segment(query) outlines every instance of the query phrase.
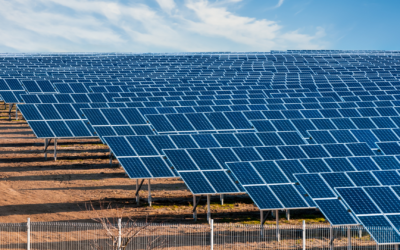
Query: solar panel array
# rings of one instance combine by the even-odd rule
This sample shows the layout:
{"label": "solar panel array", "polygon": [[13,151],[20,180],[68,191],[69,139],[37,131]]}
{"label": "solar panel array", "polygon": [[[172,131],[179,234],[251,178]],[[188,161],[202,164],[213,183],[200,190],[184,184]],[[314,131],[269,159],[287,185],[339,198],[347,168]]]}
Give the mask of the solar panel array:
{"label": "solar panel array", "polygon": [[[110,148],[131,179],[181,177],[194,195],[213,194],[248,193],[260,210],[319,208],[332,225],[363,224],[379,244],[400,242],[400,117],[400,51],[306,51],[290,50],[258,53],[98,54],[3,54],[0,58],[0,95],[6,103],[19,103],[18,107],[38,138],[68,138],[99,137]],[[377,226],[386,227],[392,235],[386,238],[373,228]]]}

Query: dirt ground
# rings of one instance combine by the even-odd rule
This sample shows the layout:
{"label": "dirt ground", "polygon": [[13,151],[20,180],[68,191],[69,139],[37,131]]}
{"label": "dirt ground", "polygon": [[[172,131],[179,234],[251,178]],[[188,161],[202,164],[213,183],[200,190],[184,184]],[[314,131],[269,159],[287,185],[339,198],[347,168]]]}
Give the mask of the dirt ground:
{"label": "dirt ground", "polygon": [[[11,122],[0,104],[0,110],[2,114],[0,118],[0,223],[16,223],[25,222],[29,216],[34,221],[90,222],[98,214],[86,208],[92,204],[101,216],[114,217],[123,212],[123,217],[130,217],[141,221],[147,218],[153,222],[176,223],[194,223],[192,213],[193,197],[181,179],[160,179],[151,181],[151,191],[153,202],[151,208],[147,202],[147,179],[140,192],[141,202],[138,207],[135,198],[135,187],[136,181],[128,178],[123,169],[119,167],[117,160],[113,159],[113,165],[109,164],[108,148],[98,139],[72,140],[58,140],[57,155],[57,162],[53,157],[54,146],[52,141],[48,149],[48,159],[43,158],[44,140],[36,138],[25,120],[15,120],[15,113],[13,113]],[[229,222],[255,224],[259,224],[259,211],[248,196],[244,195],[225,195],[225,203],[221,206],[219,196],[212,196],[211,201],[212,216],[217,223]],[[299,224],[304,218],[308,224],[325,222],[321,213],[314,210],[291,211],[291,221],[286,221],[284,211],[281,215],[280,223]],[[206,199],[204,196],[198,207],[198,223],[206,223]],[[265,223],[272,224],[276,222],[270,215]],[[100,208],[99,203],[105,207],[110,203],[113,209]]]}

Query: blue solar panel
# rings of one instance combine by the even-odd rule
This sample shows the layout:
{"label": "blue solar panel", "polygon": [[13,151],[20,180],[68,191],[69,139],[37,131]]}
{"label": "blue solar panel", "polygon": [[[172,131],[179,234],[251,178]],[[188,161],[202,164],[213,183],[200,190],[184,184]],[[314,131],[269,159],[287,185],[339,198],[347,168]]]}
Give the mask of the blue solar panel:
{"label": "blue solar panel", "polygon": [[197,144],[196,143],[192,138],[190,135],[171,135],[170,137],[178,148],[198,148]]}
{"label": "blue solar panel", "polygon": [[133,149],[128,142],[124,137],[104,137],[104,139],[114,154],[114,155],[118,157],[128,156],[136,156],[136,154]]}
{"label": "blue solar panel", "polygon": [[374,156],[376,157],[372,157],[372,158],[378,165],[382,170],[393,169],[400,169],[400,164],[396,159],[395,157],[391,156]]}
{"label": "blue solar panel", "polygon": [[249,162],[239,162],[235,163],[225,163],[228,167],[234,174],[241,184],[242,185],[244,185],[265,184],[261,177],[260,176],[252,166]]}
{"label": "blue solar panel", "polygon": [[302,207],[307,209],[308,205],[305,201],[293,186],[294,185],[288,184],[290,185],[271,185],[269,186],[270,188],[281,202],[286,208],[300,208]]}
{"label": "blue solar panel", "polygon": [[383,185],[400,185],[400,177],[397,171],[374,171],[373,174],[379,181]]}
{"label": "blue solar panel", "polygon": [[202,170],[221,169],[221,167],[217,161],[210,152],[206,149],[187,149],[187,153],[189,154],[192,159],[197,165],[200,170]]}
{"label": "blue solar panel", "polygon": [[309,158],[318,158],[329,157],[329,155],[321,145],[303,145],[305,146],[301,146],[302,150],[307,154]]}
{"label": "blue solar panel", "polygon": [[94,135],[87,129],[87,128],[83,122],[84,121],[69,120],[71,121],[65,121],[65,122],[72,133],[73,133],[74,137],[90,137]]}
{"label": "blue solar panel", "polygon": [[389,155],[393,155],[400,154],[400,145],[394,142],[392,143],[377,143],[378,146],[380,150],[382,150],[384,154]]}
{"label": "blue solar panel", "polygon": [[168,132],[175,131],[175,130],[171,124],[169,122],[165,116],[159,115],[146,115],[146,117],[149,121],[152,126],[159,132]]}
{"label": "blue solar panel", "polygon": [[343,157],[352,156],[351,152],[348,150],[344,144],[325,144],[324,147],[332,157]]}
{"label": "blue solar panel", "polygon": [[175,176],[171,171],[169,167],[161,157],[140,157],[140,159],[149,171],[151,174],[153,178],[154,178],[176,177]]}
{"label": "blue solar panel", "polygon": [[243,161],[253,161],[262,160],[258,153],[257,152],[254,148],[234,148],[232,149],[242,162]]}
{"label": "blue solar panel", "polygon": [[285,158],[282,154],[277,148],[273,147],[258,147],[254,149],[258,150],[257,151],[261,156],[264,160],[274,160],[285,159]]}
{"label": "blue solar panel", "polygon": [[128,124],[121,114],[118,109],[101,109],[101,111],[104,116],[108,120],[109,124],[114,125],[124,125]]}
{"label": "blue solar panel", "polygon": [[115,136],[117,135],[113,128],[110,126],[96,126],[96,134],[102,138],[102,137],[107,136]]}
{"label": "blue solar panel", "polygon": [[63,121],[47,121],[47,123],[55,135],[55,136],[59,138],[68,137],[73,137],[73,135],[69,129]]}
{"label": "blue solar panel", "polygon": [[259,174],[267,184],[284,183],[289,183],[288,179],[275,163],[271,161],[261,161],[259,162],[252,162],[252,164],[254,168]]}
{"label": "blue solar panel", "polygon": [[118,134],[117,135],[123,136],[130,135],[136,135],[136,134],[133,129],[129,126],[115,126],[113,127],[114,131]]}
{"label": "blue solar panel", "polygon": [[335,199],[323,199],[321,200],[317,200],[315,201],[321,211],[328,220],[333,226],[346,225],[357,225],[358,223],[353,217],[347,210],[339,200]]}
{"label": "blue solar panel", "polygon": [[[275,127],[272,125],[270,121],[266,120],[253,120],[255,121],[251,121],[255,129],[260,132],[271,132],[276,131]],[[293,131],[295,131],[294,127],[292,130]],[[278,130],[280,130],[279,128],[278,126]],[[287,130],[282,130],[285,131]]]}
{"label": "blue solar panel", "polygon": [[137,155],[142,156],[151,156],[160,155],[148,139],[144,136],[128,136],[126,138],[130,144],[131,146],[135,151]]}
{"label": "blue solar panel", "polygon": [[296,146],[283,146],[279,147],[279,149],[283,154],[286,158],[287,159],[292,159],[307,158],[306,154],[304,153],[300,147]]}
{"label": "blue solar panel", "polygon": [[21,112],[27,121],[32,120],[44,120],[42,116],[38,111],[35,105],[27,104],[23,105],[18,105],[18,107]]}
{"label": "blue solar panel", "polygon": [[354,135],[349,131],[351,130],[334,130],[330,131],[331,135],[335,138],[337,142],[342,143],[353,143],[358,142],[358,141]]}
{"label": "blue solar panel", "polygon": [[332,189],[333,189],[336,187],[354,187],[354,185],[352,181],[347,176],[345,173],[320,173],[321,176]]}
{"label": "blue solar panel", "polygon": [[[129,177],[134,179],[143,178],[152,178],[152,177],[150,173],[145,167],[143,163],[139,158],[135,158],[131,157],[132,158],[119,158],[119,161],[125,170]],[[108,143],[110,146],[109,142]]]}
{"label": "blue solar panel", "polygon": [[169,114],[165,116],[167,117],[167,118],[174,127],[176,131],[194,131],[195,129],[186,118],[183,114]]}
{"label": "blue solar panel", "polygon": [[386,218],[382,215],[376,215],[374,216],[359,216],[358,218],[362,224],[377,243],[381,244],[388,243],[399,243],[400,241],[400,237],[396,231],[392,228],[392,226]]}
{"label": "blue solar panel", "polygon": [[269,188],[268,186],[248,186],[244,188],[246,191],[255,203],[259,209],[264,210],[280,209],[284,208],[283,206],[275,196]]}
{"label": "blue solar panel", "polygon": [[383,142],[386,141],[398,141],[399,139],[393,131],[389,129],[375,129],[377,130],[372,130],[372,131],[379,140]]}
{"label": "blue solar panel", "polygon": [[214,189],[212,187],[209,183],[208,181],[202,173],[203,172],[180,172],[180,174],[182,178],[193,194],[204,194],[215,193]]}
{"label": "blue solar panel", "polygon": [[213,134],[213,136],[218,142],[222,147],[240,147],[241,145],[239,141],[238,141],[234,135],[235,134]]}
{"label": "blue solar panel", "polygon": [[365,187],[364,190],[374,202],[380,210],[384,213],[399,213],[400,211],[400,200],[394,192],[388,187]]}
{"label": "blue solar panel", "polygon": [[86,118],[90,120],[91,125],[109,125],[109,123],[108,122],[100,111],[99,109],[82,109],[82,111],[85,115]]}
{"label": "blue solar panel", "polygon": [[196,135],[192,135],[192,137],[200,148],[218,147],[220,147],[220,146],[213,136],[210,134],[194,134]]}
{"label": "blue solar panel", "polygon": [[127,120],[129,124],[146,124],[146,122],[142,115],[141,115],[137,109],[133,108],[121,108],[120,111],[123,115],[126,120]]}
{"label": "blue solar panel", "polygon": [[53,133],[49,126],[48,126],[46,122],[42,121],[31,121],[30,120],[29,125],[32,129],[37,137],[40,138],[52,138],[56,137]]}
{"label": "blue solar panel", "polygon": [[294,174],[301,173],[307,173],[307,170],[296,160],[285,160],[283,161],[276,161],[277,164],[280,168],[285,174],[289,179],[291,182],[295,182],[296,180],[294,176]]}
{"label": "blue solar panel", "polygon": [[358,171],[373,170],[379,170],[379,167],[373,162],[371,158],[367,157],[357,157],[355,158],[349,158],[350,161],[353,165]]}
{"label": "blue solar panel", "polygon": [[311,173],[330,172],[332,172],[331,171],[326,163],[321,159],[302,159],[300,161],[305,168],[310,173]]}
{"label": "blue solar panel", "polygon": [[232,181],[224,171],[204,171],[203,173],[214,188],[215,189],[217,193],[234,193],[238,192],[238,190]]}
{"label": "blue solar panel", "polygon": [[190,122],[196,130],[214,130],[214,128],[211,124],[206,118],[203,114],[186,114],[186,117]]}
{"label": "blue solar panel", "polygon": [[326,158],[328,159],[323,159],[334,172],[349,171],[355,171],[355,169],[346,158]]}
{"label": "blue solar panel", "polygon": [[380,184],[377,180],[372,174],[371,172],[347,172],[346,174],[349,176],[353,183],[357,186],[379,186]]}
{"label": "blue solar panel", "polygon": [[380,214],[381,212],[376,206],[373,202],[364,191],[362,188],[336,188],[336,190],[341,198],[345,200],[346,204],[350,207],[353,213],[357,215],[370,214]]}
{"label": "blue solar panel", "polygon": [[336,143],[335,139],[333,137],[329,132],[330,131],[308,131],[313,141],[314,139],[316,142],[321,144]]}
{"label": "blue solar panel", "polygon": [[179,171],[184,171],[199,170],[199,169],[196,165],[191,159],[187,152],[183,150],[173,150],[169,149],[167,150],[163,150],[168,160],[173,164],[171,165]]}
{"label": "blue solar panel", "polygon": [[326,183],[323,181],[322,177],[317,174],[295,174],[295,178],[299,181],[301,185],[313,199],[324,198],[332,198],[336,197],[336,196]]}
{"label": "blue solar panel", "polygon": [[211,152],[222,167],[226,168],[225,162],[235,162],[240,161],[239,159],[233,151],[229,148],[209,148],[210,152]]}
{"label": "blue solar panel", "polygon": [[80,119],[79,115],[78,115],[72,107],[71,105],[67,104],[54,104],[55,109],[57,110],[60,115],[61,115],[62,119]]}

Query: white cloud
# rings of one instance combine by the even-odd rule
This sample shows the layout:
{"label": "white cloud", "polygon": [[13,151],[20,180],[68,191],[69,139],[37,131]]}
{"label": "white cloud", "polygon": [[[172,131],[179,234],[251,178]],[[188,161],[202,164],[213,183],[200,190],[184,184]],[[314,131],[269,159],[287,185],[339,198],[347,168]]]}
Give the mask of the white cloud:
{"label": "white cloud", "polygon": [[[36,51],[130,51],[134,52],[191,51],[268,51],[274,49],[317,49],[323,47],[324,29],[318,28],[314,34],[303,33],[299,30],[284,32],[283,27],[274,21],[237,15],[229,11],[227,6],[242,0],[225,0],[214,2],[207,0],[186,0],[178,5],[174,0],[156,0],[160,8],[154,8],[147,4],[127,2],[126,4],[109,0],[39,0],[35,1],[27,0],[0,0],[0,48],[7,47],[11,49],[23,52]],[[282,4],[284,0],[280,0],[278,6]]]}
{"label": "white cloud", "polygon": [[279,0],[279,1],[275,7],[276,8],[278,8],[283,4],[284,0]]}
{"label": "white cloud", "polygon": [[164,11],[165,9],[165,11],[170,13],[176,6],[175,2],[173,1],[175,0],[156,0],[157,2]]}

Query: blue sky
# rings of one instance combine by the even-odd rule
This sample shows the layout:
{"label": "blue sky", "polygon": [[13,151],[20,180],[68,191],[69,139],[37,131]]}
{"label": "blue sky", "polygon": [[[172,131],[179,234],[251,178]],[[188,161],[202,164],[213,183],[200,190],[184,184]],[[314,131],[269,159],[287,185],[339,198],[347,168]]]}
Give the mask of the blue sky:
{"label": "blue sky", "polygon": [[177,52],[200,51],[262,51],[296,49],[369,49],[400,50],[399,16],[400,1],[392,0],[212,0],[36,0],[0,0],[0,52]]}

